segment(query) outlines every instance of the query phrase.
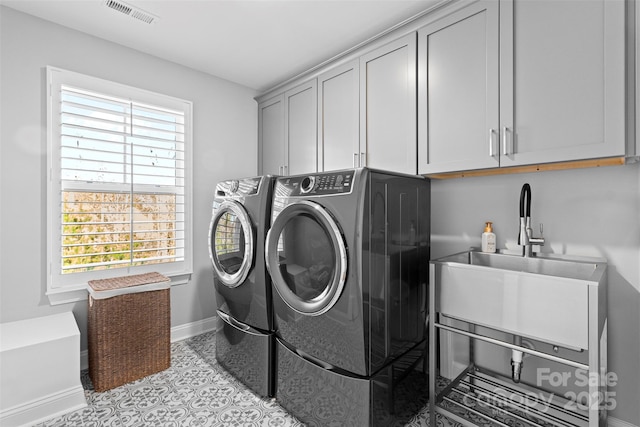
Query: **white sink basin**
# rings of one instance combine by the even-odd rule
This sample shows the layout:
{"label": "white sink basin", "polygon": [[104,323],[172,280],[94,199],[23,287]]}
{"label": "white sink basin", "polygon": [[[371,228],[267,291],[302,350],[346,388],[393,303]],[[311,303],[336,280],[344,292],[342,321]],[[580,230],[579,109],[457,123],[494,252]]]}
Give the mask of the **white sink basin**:
{"label": "white sink basin", "polygon": [[602,299],[592,298],[593,301],[603,300],[606,305],[606,262],[599,259],[585,259],[577,260],[559,256],[526,258],[508,254],[491,254],[473,251],[469,251],[445,257],[431,262],[431,285],[436,287],[436,309],[442,314],[465,321],[566,347],[578,349],[588,349],[589,315],[589,293],[604,295]]}

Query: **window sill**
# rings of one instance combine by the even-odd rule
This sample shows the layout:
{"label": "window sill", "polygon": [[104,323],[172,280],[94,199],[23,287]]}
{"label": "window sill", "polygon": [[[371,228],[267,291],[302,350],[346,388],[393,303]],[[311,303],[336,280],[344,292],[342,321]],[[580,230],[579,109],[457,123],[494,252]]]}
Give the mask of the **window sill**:
{"label": "window sill", "polygon": [[[62,288],[64,289],[51,289],[46,292],[46,294],[49,299],[50,305],[58,305],[77,302],[89,299],[88,298],[88,293],[86,285],[78,285]],[[191,278],[191,273],[182,273],[184,274],[171,275],[171,286],[182,285],[187,284]]]}

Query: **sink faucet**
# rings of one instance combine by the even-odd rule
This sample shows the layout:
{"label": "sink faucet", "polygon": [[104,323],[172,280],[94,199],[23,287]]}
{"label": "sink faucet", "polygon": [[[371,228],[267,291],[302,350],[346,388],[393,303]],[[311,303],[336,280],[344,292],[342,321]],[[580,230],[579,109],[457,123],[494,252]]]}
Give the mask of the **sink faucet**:
{"label": "sink faucet", "polygon": [[[531,219],[531,186],[526,182],[521,189],[519,211],[520,217],[519,219],[520,227],[518,239],[518,245],[522,246],[522,257],[533,257],[532,245],[544,245],[545,240],[541,237],[537,238],[532,236]],[[523,366],[523,352],[513,348],[511,357],[512,379],[514,382],[519,383]],[[517,346],[522,346],[522,336],[514,335],[513,340],[513,344]]]}
{"label": "sink faucet", "polygon": [[[518,245],[523,246],[522,253],[523,257],[530,257],[533,255],[532,250],[532,245],[544,245],[545,239],[541,237],[536,238],[532,236],[531,219],[531,186],[526,182],[521,189],[519,210],[520,216],[519,220],[520,224],[520,227],[518,239]],[[525,204],[525,195],[526,197],[526,207]]]}

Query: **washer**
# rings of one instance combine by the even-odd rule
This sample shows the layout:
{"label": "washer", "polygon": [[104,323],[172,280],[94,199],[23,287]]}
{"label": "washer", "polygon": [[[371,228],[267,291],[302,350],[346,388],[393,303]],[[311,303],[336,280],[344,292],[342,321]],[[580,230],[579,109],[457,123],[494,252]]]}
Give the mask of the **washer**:
{"label": "washer", "polygon": [[[376,384],[383,384],[386,402],[393,402],[392,385],[424,356],[430,229],[430,181],[424,178],[362,168],[350,170],[278,178],[275,182],[271,224],[266,243],[267,267],[272,277],[277,351],[277,400],[304,423],[368,425],[376,399]],[[326,399],[319,398],[313,390],[321,390]],[[394,409],[385,404],[388,414]]]}
{"label": "washer", "polygon": [[217,183],[209,232],[209,253],[214,271],[214,284],[216,295],[218,322],[216,337],[216,358],[221,365],[260,396],[274,396],[274,325],[270,279],[265,266],[264,248],[266,234],[268,230],[274,178],[270,176],[258,177],[224,181]]}

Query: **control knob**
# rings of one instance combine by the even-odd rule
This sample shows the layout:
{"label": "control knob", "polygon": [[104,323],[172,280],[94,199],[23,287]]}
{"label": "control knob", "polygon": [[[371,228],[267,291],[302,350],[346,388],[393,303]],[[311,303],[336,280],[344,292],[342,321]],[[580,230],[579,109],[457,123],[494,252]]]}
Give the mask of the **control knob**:
{"label": "control knob", "polygon": [[237,180],[232,180],[229,184],[229,190],[230,194],[233,194],[237,192],[239,187],[239,181]]}
{"label": "control knob", "polygon": [[315,176],[308,176],[303,179],[301,183],[301,192],[304,194],[309,193],[314,188],[316,179]]}

